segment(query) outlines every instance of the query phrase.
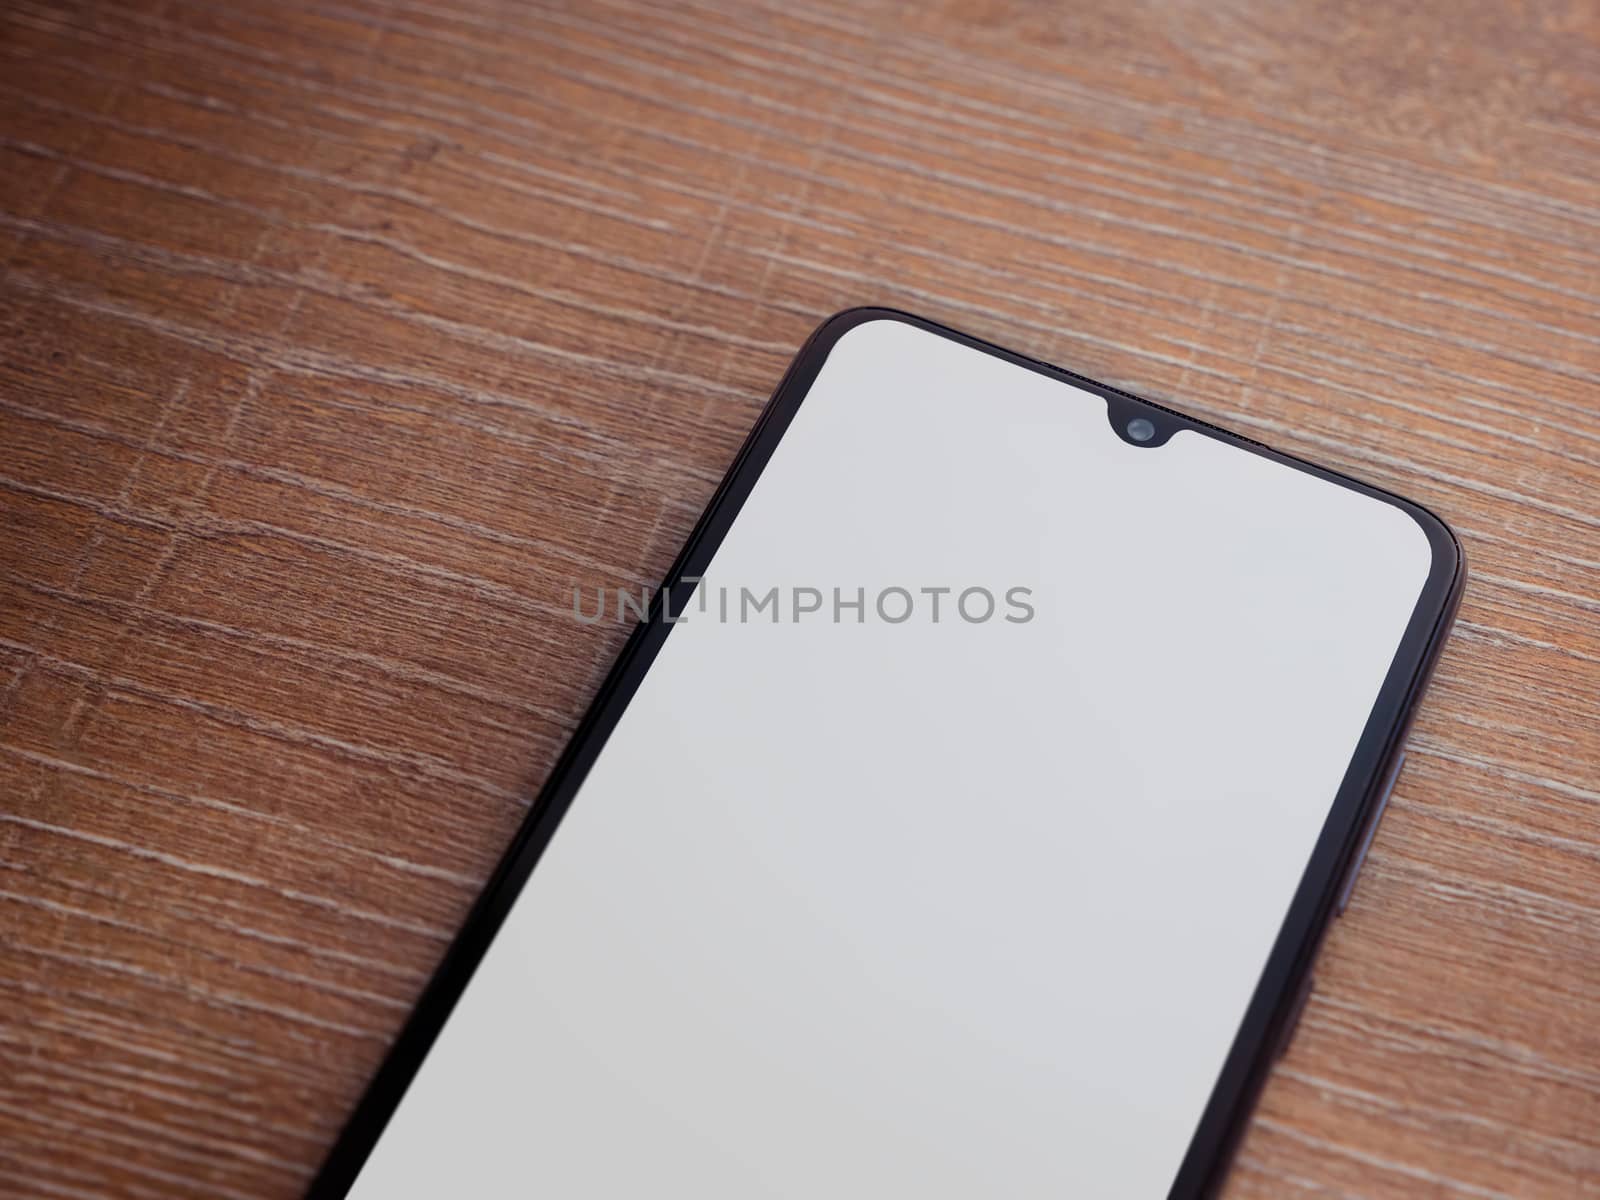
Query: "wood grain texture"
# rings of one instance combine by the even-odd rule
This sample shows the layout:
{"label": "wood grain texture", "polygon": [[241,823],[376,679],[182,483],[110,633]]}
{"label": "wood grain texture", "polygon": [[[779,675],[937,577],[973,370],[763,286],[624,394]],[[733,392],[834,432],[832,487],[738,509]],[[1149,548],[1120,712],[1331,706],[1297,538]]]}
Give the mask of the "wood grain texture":
{"label": "wood grain texture", "polygon": [[1392,9],[1335,0],[864,3],[612,0],[541,7],[482,0],[11,0],[0,14],[0,1195],[24,1197],[293,1197],[302,1190],[620,645],[622,630],[570,620],[571,589],[659,578],[793,350],[822,315],[857,302],[895,303],[1142,392],[1424,501],[1461,532],[1475,573],[1352,909],[1332,930],[1298,1040],[1274,1074],[1229,1187],[1230,1197],[1600,1197],[1600,10],[1583,0],[1432,0]]}

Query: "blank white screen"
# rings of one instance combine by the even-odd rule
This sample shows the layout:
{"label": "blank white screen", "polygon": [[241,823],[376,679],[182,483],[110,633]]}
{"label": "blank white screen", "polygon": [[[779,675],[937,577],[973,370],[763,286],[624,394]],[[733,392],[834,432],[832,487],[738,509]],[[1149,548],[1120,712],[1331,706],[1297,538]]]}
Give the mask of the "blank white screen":
{"label": "blank white screen", "polygon": [[716,611],[715,588],[835,588],[934,587],[1030,587],[1033,621],[965,623],[944,599],[943,619],[833,624],[831,611],[777,624],[690,618],[672,632],[351,1192],[361,1200],[451,1195],[589,1197],[1165,1197],[1430,569],[1428,539],[1405,511],[1190,430],[1151,450],[1119,441],[1097,396],[901,322],[878,319],[844,333],[718,552],[703,587]]}

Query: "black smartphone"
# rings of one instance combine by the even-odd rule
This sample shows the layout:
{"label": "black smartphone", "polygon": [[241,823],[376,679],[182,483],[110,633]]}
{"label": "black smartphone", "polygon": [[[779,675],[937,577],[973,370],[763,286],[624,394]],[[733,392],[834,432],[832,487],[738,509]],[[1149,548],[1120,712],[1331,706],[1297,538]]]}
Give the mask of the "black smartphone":
{"label": "black smartphone", "polygon": [[1414,503],[1149,402],[901,312],[858,308],[826,320],[799,353],[658,592],[649,597],[577,597],[583,620],[649,607],[310,1193],[388,1200],[456,1194],[751,1200],[756,1197],[1195,1197],[1215,1190],[1268,1068],[1294,1028],[1319,941],[1355,874],[1464,584],[1463,554],[1443,522]]}

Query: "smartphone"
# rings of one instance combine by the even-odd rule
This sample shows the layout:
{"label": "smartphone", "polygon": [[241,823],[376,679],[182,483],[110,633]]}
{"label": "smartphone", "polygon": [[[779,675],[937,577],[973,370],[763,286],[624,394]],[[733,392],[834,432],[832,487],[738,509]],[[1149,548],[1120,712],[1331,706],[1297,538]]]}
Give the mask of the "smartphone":
{"label": "smartphone", "polygon": [[[1414,503],[1131,395],[901,312],[858,308],[826,320],[800,351],[640,621],[570,744],[312,1187],[311,1196],[387,1200],[465,1195],[619,1198],[1015,1197],[1186,1198],[1217,1190],[1252,1103],[1306,996],[1318,943],[1355,874],[1464,584],[1463,554],[1444,523]],[[592,592],[573,608],[586,621],[611,612]]]}

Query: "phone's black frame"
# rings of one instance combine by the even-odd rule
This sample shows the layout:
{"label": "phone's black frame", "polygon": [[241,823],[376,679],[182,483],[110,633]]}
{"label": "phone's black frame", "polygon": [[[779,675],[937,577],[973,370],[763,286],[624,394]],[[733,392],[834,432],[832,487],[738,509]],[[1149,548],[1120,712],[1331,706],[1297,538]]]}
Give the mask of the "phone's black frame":
{"label": "phone's black frame", "polygon": [[1184,1200],[1209,1195],[1219,1187],[1272,1062],[1292,1031],[1316,953],[1347,874],[1357,867],[1362,834],[1380,802],[1382,783],[1403,744],[1412,716],[1445,640],[1465,583],[1465,559],[1454,533],[1437,516],[1399,496],[1121,391],[910,314],[887,308],[846,309],[820,324],[797,354],[669,571],[651,614],[632,633],[538,797],[310,1188],[308,1200],[344,1197],[653,660],[673,625],[654,617],[667,599],[681,612],[834,346],[848,330],[875,319],[901,321],[1106,398],[1113,426],[1121,431],[1132,416],[1145,415],[1157,426],[1154,446],[1184,427],[1395,505],[1413,517],[1426,533],[1433,556],[1426,582],[1268,960],[1167,1199]]}

